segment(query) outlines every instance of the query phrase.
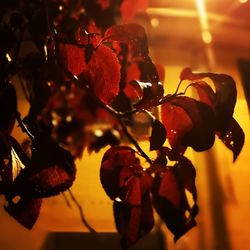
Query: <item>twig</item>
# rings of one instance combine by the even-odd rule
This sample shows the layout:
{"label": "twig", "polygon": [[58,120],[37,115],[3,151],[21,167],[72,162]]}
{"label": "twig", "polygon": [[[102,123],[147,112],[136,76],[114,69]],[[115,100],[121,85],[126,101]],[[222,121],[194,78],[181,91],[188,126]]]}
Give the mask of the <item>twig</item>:
{"label": "twig", "polygon": [[65,192],[63,192],[61,193],[64,199],[67,206],[67,207],[72,208],[72,207],[69,200],[66,195]]}
{"label": "twig", "polygon": [[122,120],[123,119],[118,118],[118,120],[123,130],[123,131],[132,144],[134,145],[142,157],[144,157],[148,163],[152,164],[152,161],[149,156],[145,153],[137,142],[129,132],[126,126]]}
{"label": "twig", "polygon": [[180,80],[180,81],[174,94],[176,95],[177,94],[179,89],[181,85],[183,80]]}
{"label": "twig", "polygon": [[88,229],[90,233],[94,233],[95,234],[97,233],[94,228],[93,229],[87,221],[84,215],[82,207],[79,203],[70,189],[68,189],[68,191],[73,202],[74,202],[78,209],[81,217],[82,222],[87,229]]}
{"label": "twig", "polygon": [[27,128],[23,122],[21,118],[20,112],[19,114],[17,111],[16,116],[16,120],[17,120],[19,125],[23,132],[27,134],[32,141],[35,139],[34,135],[32,135],[32,134]]}

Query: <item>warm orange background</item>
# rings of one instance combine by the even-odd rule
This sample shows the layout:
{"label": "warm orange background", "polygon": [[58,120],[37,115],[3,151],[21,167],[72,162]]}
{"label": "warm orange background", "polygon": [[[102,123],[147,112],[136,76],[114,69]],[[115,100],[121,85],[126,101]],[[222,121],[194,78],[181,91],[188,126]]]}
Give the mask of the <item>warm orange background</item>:
{"label": "warm orange background", "polygon": [[[207,153],[197,153],[189,150],[188,155],[192,160],[197,169],[197,182],[200,210],[198,217],[198,226],[189,232],[174,245],[171,236],[163,225],[162,229],[166,234],[166,239],[169,250],[248,250],[250,246],[250,126],[249,113],[236,64],[237,58],[250,58],[250,37],[249,26],[239,27],[235,23],[215,25],[211,27],[214,37],[213,43],[205,46],[200,39],[199,23],[196,19],[192,20],[182,17],[174,19],[170,17],[161,17],[150,15],[158,19],[159,24],[156,28],[150,27],[148,31],[151,37],[151,55],[156,62],[165,65],[166,74],[165,85],[167,93],[173,93],[177,85],[179,73],[183,67],[189,66],[197,70],[206,71],[210,69],[214,72],[219,72],[232,75],[237,82],[238,98],[234,116],[245,132],[245,145],[237,161],[232,164],[232,153],[224,147],[220,141],[216,141],[214,148]],[[81,222],[78,210],[71,201],[71,209],[67,205],[62,195],[44,200],[40,216],[34,228],[30,231],[23,228],[7,215],[4,209],[0,208],[0,250],[38,250],[42,244],[49,231],[87,231]],[[85,215],[91,225],[99,232],[110,232],[115,231],[112,214],[112,204],[102,189],[99,179],[99,169],[101,158],[105,150],[103,150],[98,154],[89,155],[85,152],[83,159],[77,162],[77,179],[72,189],[78,200],[82,205]],[[20,100],[19,107],[20,111],[25,113],[28,108],[20,90],[19,93]],[[14,133],[21,142],[23,136],[17,127]],[[188,8],[188,1],[175,1],[181,5]],[[162,6],[165,1],[151,1]],[[144,149],[148,150],[148,143],[142,142]],[[230,3],[239,1],[224,1]],[[2,196],[1,206],[4,202]]]}

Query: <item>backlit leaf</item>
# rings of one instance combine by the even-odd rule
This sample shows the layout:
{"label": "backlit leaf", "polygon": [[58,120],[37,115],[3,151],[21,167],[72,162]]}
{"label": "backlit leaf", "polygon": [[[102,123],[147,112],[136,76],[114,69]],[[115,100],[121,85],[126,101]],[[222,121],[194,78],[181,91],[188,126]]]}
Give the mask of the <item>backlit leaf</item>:
{"label": "backlit leaf", "polygon": [[60,49],[62,56],[68,70],[74,75],[78,76],[87,86],[88,84],[97,97],[101,99],[105,104],[112,102],[117,95],[119,91],[120,71],[120,65],[116,56],[114,52],[106,46],[100,44],[95,50],[94,48],[86,63],[86,56],[87,50],[83,47],[78,47],[74,45],[68,44],[61,44]]}
{"label": "backlit leaf", "polygon": [[154,223],[153,212],[151,200],[148,192],[143,198],[141,206],[132,206],[128,204],[125,204],[121,202],[114,202],[113,206],[115,219],[116,227],[118,231],[121,235],[121,245],[123,249],[127,249],[136,243],[141,237],[150,232],[153,227]]}
{"label": "backlit leaf", "polygon": [[159,120],[155,119],[152,124],[152,130],[150,140],[150,150],[159,150],[161,148],[165,141],[167,136],[166,130],[164,126]]}
{"label": "backlit leaf", "polygon": [[128,44],[131,48],[133,56],[147,56],[149,51],[148,50],[148,43],[146,34],[145,30],[141,25],[133,23],[129,23],[129,24],[118,25],[112,26],[105,32],[104,39],[108,40],[109,41],[116,41]]}
{"label": "backlit leaf", "polygon": [[219,136],[219,137],[228,149],[229,148],[233,153],[233,161],[235,161],[240,153],[243,146],[244,145],[245,137],[243,130],[234,118],[232,118],[230,123],[229,126],[229,127],[224,136]]}
{"label": "backlit leaf", "polygon": [[146,172],[142,170],[139,159],[135,155],[135,151],[129,147],[123,146],[116,146],[109,149],[104,155],[101,166],[100,173],[101,182],[105,191],[110,198],[110,199],[114,200],[118,199],[125,203],[132,205],[141,205],[142,196],[149,191],[152,185],[152,177]]}
{"label": "backlit leaf", "polygon": [[[198,212],[198,208],[196,203],[191,207],[188,202],[185,192],[185,186],[189,187],[190,183],[190,177],[184,177],[183,175],[185,171],[189,174],[194,172],[189,170],[189,165],[183,165],[184,170],[183,171],[178,168],[180,166],[171,167],[162,172],[156,176],[154,184],[153,193],[153,203],[155,208],[157,212],[166,224],[169,229],[174,235],[174,240],[176,241],[189,230],[196,225],[195,217]],[[186,167],[188,166],[188,171],[186,171]],[[192,182],[193,184],[193,178],[191,178]],[[193,174],[190,175],[193,177]],[[196,193],[193,194],[196,195]]]}
{"label": "backlit leaf", "polygon": [[37,220],[39,215],[42,202],[42,199],[33,199],[21,197],[19,201],[17,203],[13,203],[12,201],[9,202],[7,206],[5,206],[5,210],[22,225],[28,229],[31,229]]}
{"label": "backlit leaf", "polygon": [[141,12],[139,11],[144,11],[147,9],[148,5],[148,0],[123,0],[123,1],[120,8],[121,8],[121,12],[123,21],[128,22],[130,22],[135,17],[136,13]]}
{"label": "backlit leaf", "polygon": [[182,79],[185,80],[197,81],[201,80],[205,78],[210,78],[214,84],[216,92],[215,93],[215,105],[216,111],[217,129],[223,136],[228,129],[234,110],[236,99],[237,93],[236,86],[235,82],[231,76],[225,74],[205,73],[194,73],[189,69],[184,69],[181,75]]}
{"label": "backlit leaf", "polygon": [[191,146],[197,151],[203,151],[209,149],[213,145],[215,137],[215,115],[211,108],[207,105],[203,103],[188,97],[176,97],[162,105],[162,119],[163,123],[166,128],[169,142],[173,150],[181,153],[187,146]]}

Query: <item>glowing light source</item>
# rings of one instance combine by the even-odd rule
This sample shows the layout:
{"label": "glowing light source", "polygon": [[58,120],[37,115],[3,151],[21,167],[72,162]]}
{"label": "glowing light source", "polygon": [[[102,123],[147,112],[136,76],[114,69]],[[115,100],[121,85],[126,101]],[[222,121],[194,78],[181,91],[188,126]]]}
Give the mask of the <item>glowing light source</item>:
{"label": "glowing light source", "polygon": [[207,14],[205,6],[205,0],[196,0],[196,4],[200,21],[201,28],[202,32],[202,39],[205,44],[210,44],[212,41],[212,35],[210,31],[209,32],[209,27]]}
{"label": "glowing light source", "polygon": [[6,57],[9,63],[10,61],[11,63],[12,59],[8,53],[6,53]]}
{"label": "glowing light source", "polygon": [[152,18],[150,22],[151,22],[151,26],[155,28],[159,26],[159,20],[156,18]]}
{"label": "glowing light source", "polygon": [[212,42],[212,36],[210,32],[208,31],[203,31],[202,34],[202,39],[204,43],[209,44]]}
{"label": "glowing light source", "polygon": [[243,4],[243,3],[247,3],[249,1],[247,0],[239,0],[239,2]]}

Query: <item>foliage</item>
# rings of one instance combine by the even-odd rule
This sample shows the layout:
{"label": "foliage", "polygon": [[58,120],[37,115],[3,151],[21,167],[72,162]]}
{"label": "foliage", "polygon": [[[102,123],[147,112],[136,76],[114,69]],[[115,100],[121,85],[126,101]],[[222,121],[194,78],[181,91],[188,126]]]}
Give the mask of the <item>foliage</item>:
{"label": "foliage", "polygon": [[[165,93],[157,67],[150,57],[146,32],[142,26],[131,22],[139,9],[144,12],[148,4],[146,0],[53,0],[49,1],[35,0],[1,1],[0,50],[0,169],[0,190],[6,199],[5,210],[25,227],[31,229],[38,217],[43,198],[58,194],[70,188],[74,181],[76,173],[74,161],[77,157],[81,157],[84,149],[97,152],[107,145],[111,146],[103,156],[100,171],[101,182],[105,191],[114,204],[114,216],[117,229],[121,236],[121,245],[125,249],[136,243],[142,236],[150,232],[154,225],[153,207],[173,234],[175,242],[196,224],[195,218],[198,212],[197,193],[195,182],[196,171],[192,163],[184,155],[188,146],[199,152],[207,150],[212,147],[216,136],[231,150],[235,161],[244,143],[244,134],[240,126],[233,117],[234,108],[236,101],[236,88],[234,80],[229,75],[210,73],[194,73],[189,67],[180,72],[180,81],[174,94]],[[130,131],[135,122],[135,116],[144,112],[151,121],[150,151],[155,151],[157,156],[153,159],[144,152]],[[29,112],[22,121],[18,112],[16,91],[11,82],[12,77],[17,75],[30,106]],[[21,146],[11,135],[16,120],[29,139]],[[186,94],[191,88],[198,94],[196,100]],[[190,205],[185,190],[191,192],[193,200]],[[155,111],[160,105],[161,111],[158,118]],[[144,167],[140,158],[145,158],[148,164]],[[187,86],[183,92],[179,91],[183,83]],[[121,146],[128,141],[131,145]]]}

